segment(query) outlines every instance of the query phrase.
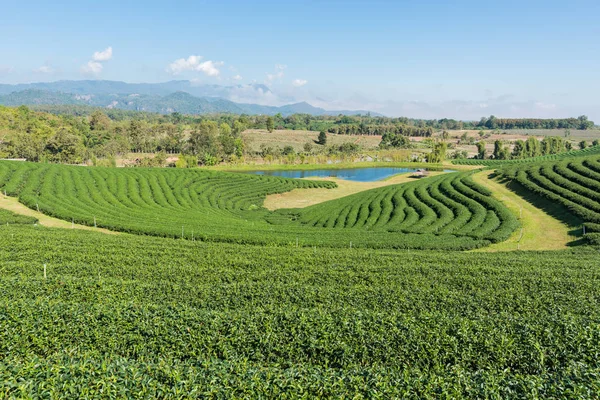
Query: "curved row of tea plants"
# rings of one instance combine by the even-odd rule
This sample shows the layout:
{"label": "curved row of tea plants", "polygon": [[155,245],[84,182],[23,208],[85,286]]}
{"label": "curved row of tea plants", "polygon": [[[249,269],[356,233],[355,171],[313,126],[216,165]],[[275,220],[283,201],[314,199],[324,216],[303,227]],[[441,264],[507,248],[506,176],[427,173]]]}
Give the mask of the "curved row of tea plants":
{"label": "curved row of tea plants", "polygon": [[561,160],[569,158],[590,156],[600,154],[600,146],[591,146],[584,149],[578,150],[572,150],[567,152],[556,154],[534,157],[519,159],[504,160],[482,159],[467,159],[453,160],[452,163],[456,165],[479,165],[491,167],[500,166],[510,164],[518,164],[534,162],[553,161]]}
{"label": "curved row of tea plants", "polygon": [[38,222],[36,218],[28,216],[13,213],[11,211],[0,208],[0,229],[3,226],[13,224],[34,224]]}
{"label": "curved row of tea plants", "polygon": [[549,199],[563,206],[585,222],[586,238],[593,243],[600,243],[600,157],[596,156],[588,158],[579,158],[554,162],[535,163],[530,165],[512,166],[501,169],[500,173],[509,178],[515,180],[531,192]]}
{"label": "curved row of tea plants", "polygon": [[[590,246],[562,252],[467,253],[294,248],[206,243],[128,235],[105,235],[93,232],[10,226],[10,234],[0,234],[0,397],[17,398],[451,398],[596,398],[600,381],[600,256]],[[43,264],[48,266],[45,280]]]}
{"label": "curved row of tea plants", "polygon": [[[395,197],[378,202],[389,221],[374,212],[362,211],[357,221],[343,225],[344,229],[330,228],[328,224],[306,223],[315,212],[337,213],[350,202],[376,208],[369,195],[391,191],[400,195],[404,190],[400,185],[348,198],[337,200],[301,212],[300,222],[293,221],[280,213],[273,213],[261,207],[266,195],[288,191],[295,188],[334,187],[335,183],[199,170],[91,168],[59,165],[10,162],[0,162],[0,189],[11,195],[18,196],[20,201],[29,207],[67,221],[137,234],[240,243],[345,247],[445,249],[472,249],[506,238],[515,227],[514,217],[482,188],[474,184],[466,175],[454,174],[449,178],[429,180],[407,185],[406,193],[417,193],[403,203]],[[437,197],[428,203],[423,203],[422,196]],[[429,182],[433,183],[431,195],[427,194]]]}
{"label": "curved row of tea plants", "polygon": [[503,204],[493,198],[490,191],[474,182],[468,174],[448,174],[407,184],[389,186],[362,192],[337,200],[327,202],[309,207],[298,213],[298,221],[310,226],[334,228],[356,228],[418,234],[430,234],[466,236],[497,242],[506,240],[518,225],[517,219]]}

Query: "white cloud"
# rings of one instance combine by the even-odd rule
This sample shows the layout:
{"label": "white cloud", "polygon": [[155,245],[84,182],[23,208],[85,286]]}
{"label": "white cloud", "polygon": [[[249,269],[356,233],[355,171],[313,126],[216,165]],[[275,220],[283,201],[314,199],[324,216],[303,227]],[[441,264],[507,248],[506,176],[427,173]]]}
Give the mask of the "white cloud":
{"label": "white cloud", "polygon": [[113,50],[111,46],[110,46],[103,51],[98,52],[98,51],[94,52],[92,59],[97,62],[102,62],[109,61],[111,58],[112,60]]}
{"label": "white cloud", "polygon": [[81,72],[86,75],[99,75],[102,71],[105,65],[101,63],[111,60],[113,55],[113,50],[111,46],[102,51],[98,51],[94,52],[91,60],[81,67]]}
{"label": "white cloud", "polygon": [[224,65],[224,62],[216,62],[209,60],[201,62],[202,56],[191,55],[187,59],[183,58],[176,60],[167,67],[167,72],[176,75],[185,71],[193,71],[202,72],[208,76],[217,77],[221,74],[219,68]]}
{"label": "white cloud", "polygon": [[292,85],[295,87],[301,87],[307,84],[309,82],[306,80],[300,79],[296,79],[292,81]]}
{"label": "white cloud", "polygon": [[9,66],[1,65],[0,66],[0,73],[5,74],[10,74],[10,73],[14,72],[14,68]]}
{"label": "white cloud", "polygon": [[81,72],[85,74],[92,75],[97,75],[101,73],[103,69],[103,65],[99,62],[93,61],[89,61],[89,62],[81,67]]}
{"label": "white cloud", "polygon": [[276,64],[275,67],[275,73],[271,74],[267,74],[267,78],[266,81],[267,83],[271,83],[277,80],[281,80],[282,79],[284,75],[284,71],[287,67],[286,65],[282,64]]}
{"label": "white cloud", "polygon": [[51,68],[53,67],[47,65],[43,65],[38,68],[34,69],[34,72],[44,74],[51,74],[55,72],[54,68]]}
{"label": "white cloud", "polygon": [[233,75],[232,79],[238,81],[243,79],[241,75],[238,74],[234,76]]}

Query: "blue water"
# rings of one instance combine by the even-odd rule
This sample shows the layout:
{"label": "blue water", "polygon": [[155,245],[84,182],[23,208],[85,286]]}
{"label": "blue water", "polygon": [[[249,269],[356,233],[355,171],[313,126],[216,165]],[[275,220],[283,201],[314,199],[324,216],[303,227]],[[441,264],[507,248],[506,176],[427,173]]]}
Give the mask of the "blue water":
{"label": "blue water", "polygon": [[412,173],[417,171],[417,169],[409,168],[387,167],[375,167],[371,168],[339,169],[296,170],[273,170],[243,171],[250,174],[276,176],[290,178],[330,177],[334,177],[346,180],[365,182],[378,181],[397,174],[408,173]]}

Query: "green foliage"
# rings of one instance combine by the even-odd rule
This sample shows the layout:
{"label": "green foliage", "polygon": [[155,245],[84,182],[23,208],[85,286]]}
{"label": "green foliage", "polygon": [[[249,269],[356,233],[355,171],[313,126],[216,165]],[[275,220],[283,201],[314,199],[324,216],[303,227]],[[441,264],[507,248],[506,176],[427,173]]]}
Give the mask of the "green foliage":
{"label": "green foliage", "polygon": [[505,160],[509,158],[509,151],[507,147],[503,145],[502,141],[498,140],[497,139],[494,143],[494,147],[493,158],[496,160]]}
{"label": "green foliage", "polygon": [[596,156],[587,158],[569,159],[560,161],[532,163],[505,167],[499,171],[507,177],[516,181],[530,191],[561,205],[584,221],[590,223],[587,227],[591,232],[595,232],[596,224],[600,224],[600,157]]}
{"label": "green foliage", "polygon": [[443,162],[446,158],[446,154],[448,146],[447,143],[442,141],[443,142],[436,142],[434,143],[432,151],[426,155],[427,161],[429,163],[439,163]]}
{"label": "green foliage", "polygon": [[[11,226],[0,238],[1,287],[0,374],[3,396],[9,398],[187,398],[595,398],[599,382],[598,339],[600,335],[600,284],[598,251],[484,253],[367,251],[359,249],[294,248],[201,243],[167,239]],[[47,279],[43,278],[43,264],[47,264]]]}
{"label": "green foliage", "polygon": [[477,159],[482,160],[484,160],[486,156],[486,145],[484,141],[478,141],[476,147],[477,145],[478,156],[477,154]]}
{"label": "green foliage", "polygon": [[328,228],[360,228],[370,230],[384,230],[409,234],[437,234],[449,241],[456,240],[447,235],[463,236],[494,242],[505,241],[518,225],[514,216],[499,202],[493,199],[488,191],[474,182],[468,174],[449,174],[402,185],[395,185],[363,192],[340,199],[308,207],[297,213],[299,221],[307,225]]}
{"label": "green foliage", "polygon": [[407,136],[399,134],[386,133],[382,136],[382,140],[379,146],[382,148],[411,148],[410,140]]}
{"label": "green foliage", "polygon": [[542,156],[528,157],[528,154],[535,154],[538,152],[529,152],[532,148],[529,144],[531,139],[540,146],[540,142],[533,138],[529,138],[525,144],[526,148],[525,153],[526,158],[513,158],[509,160],[482,160],[478,159],[454,160],[452,164],[465,165],[472,165],[497,166],[544,161],[560,160],[574,158],[584,157],[597,154],[600,154],[600,146],[588,147],[583,150],[575,150],[567,151],[557,154],[550,154]]}
{"label": "green foliage", "polygon": [[274,122],[272,117],[268,117],[266,121],[266,127],[269,133],[273,132],[274,128]]}
{"label": "green foliage", "polygon": [[[0,161],[0,187],[30,207],[39,207],[42,212],[68,221],[138,234],[227,242],[283,245],[297,242],[303,246],[348,247],[352,241],[354,247],[377,248],[469,249],[485,246],[492,241],[503,240],[515,227],[513,217],[482,188],[473,184],[465,174],[453,174],[432,180],[427,179],[406,185],[386,188],[396,194],[378,206],[370,197],[352,197],[352,207],[348,210],[347,198],[300,210],[271,212],[261,207],[266,195],[285,192],[296,188],[335,187],[333,182],[298,180],[200,170],[168,169],[122,169],[92,168]],[[430,185],[440,185],[440,193],[435,201],[420,193]],[[330,229],[334,217],[343,219],[345,228],[361,227],[364,229]],[[328,219],[326,224],[311,222],[313,213]],[[415,198],[400,199],[419,188]],[[420,229],[408,229],[415,223]],[[363,222],[350,224],[356,218]],[[375,223],[363,223],[367,218]],[[378,209],[386,209],[381,215]],[[364,192],[369,196],[375,192]]]}
{"label": "green foliage", "polygon": [[[37,218],[16,214],[8,210],[0,208],[0,230],[2,230],[8,226],[15,224],[25,225],[28,224],[34,224],[38,222]],[[2,234],[6,234],[6,230]]]}
{"label": "green foliage", "polygon": [[318,138],[317,143],[321,145],[325,145],[327,142],[327,136],[326,132],[322,131],[319,134]]}

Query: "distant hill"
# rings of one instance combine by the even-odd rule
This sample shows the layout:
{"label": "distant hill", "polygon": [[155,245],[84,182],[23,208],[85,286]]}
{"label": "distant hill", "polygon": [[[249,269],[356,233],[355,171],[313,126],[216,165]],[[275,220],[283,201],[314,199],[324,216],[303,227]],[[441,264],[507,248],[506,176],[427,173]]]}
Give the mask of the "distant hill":
{"label": "distant hill", "polygon": [[[12,85],[0,84],[0,104],[9,106],[30,105],[85,105],[108,108],[164,113],[178,112],[188,114],[225,113],[274,115],[278,113],[285,115],[300,113],[315,115],[347,115],[368,114],[363,110],[346,110],[332,111],[313,106],[305,102],[290,104],[278,107],[247,103],[239,103],[227,100],[241,91],[252,91],[263,94],[271,93],[267,86],[259,84],[228,86],[198,84],[188,81],[174,81],[153,84],[147,83],[134,84],[114,81],[83,80],[85,81],[63,81]],[[375,116],[380,114],[370,113]]]}

